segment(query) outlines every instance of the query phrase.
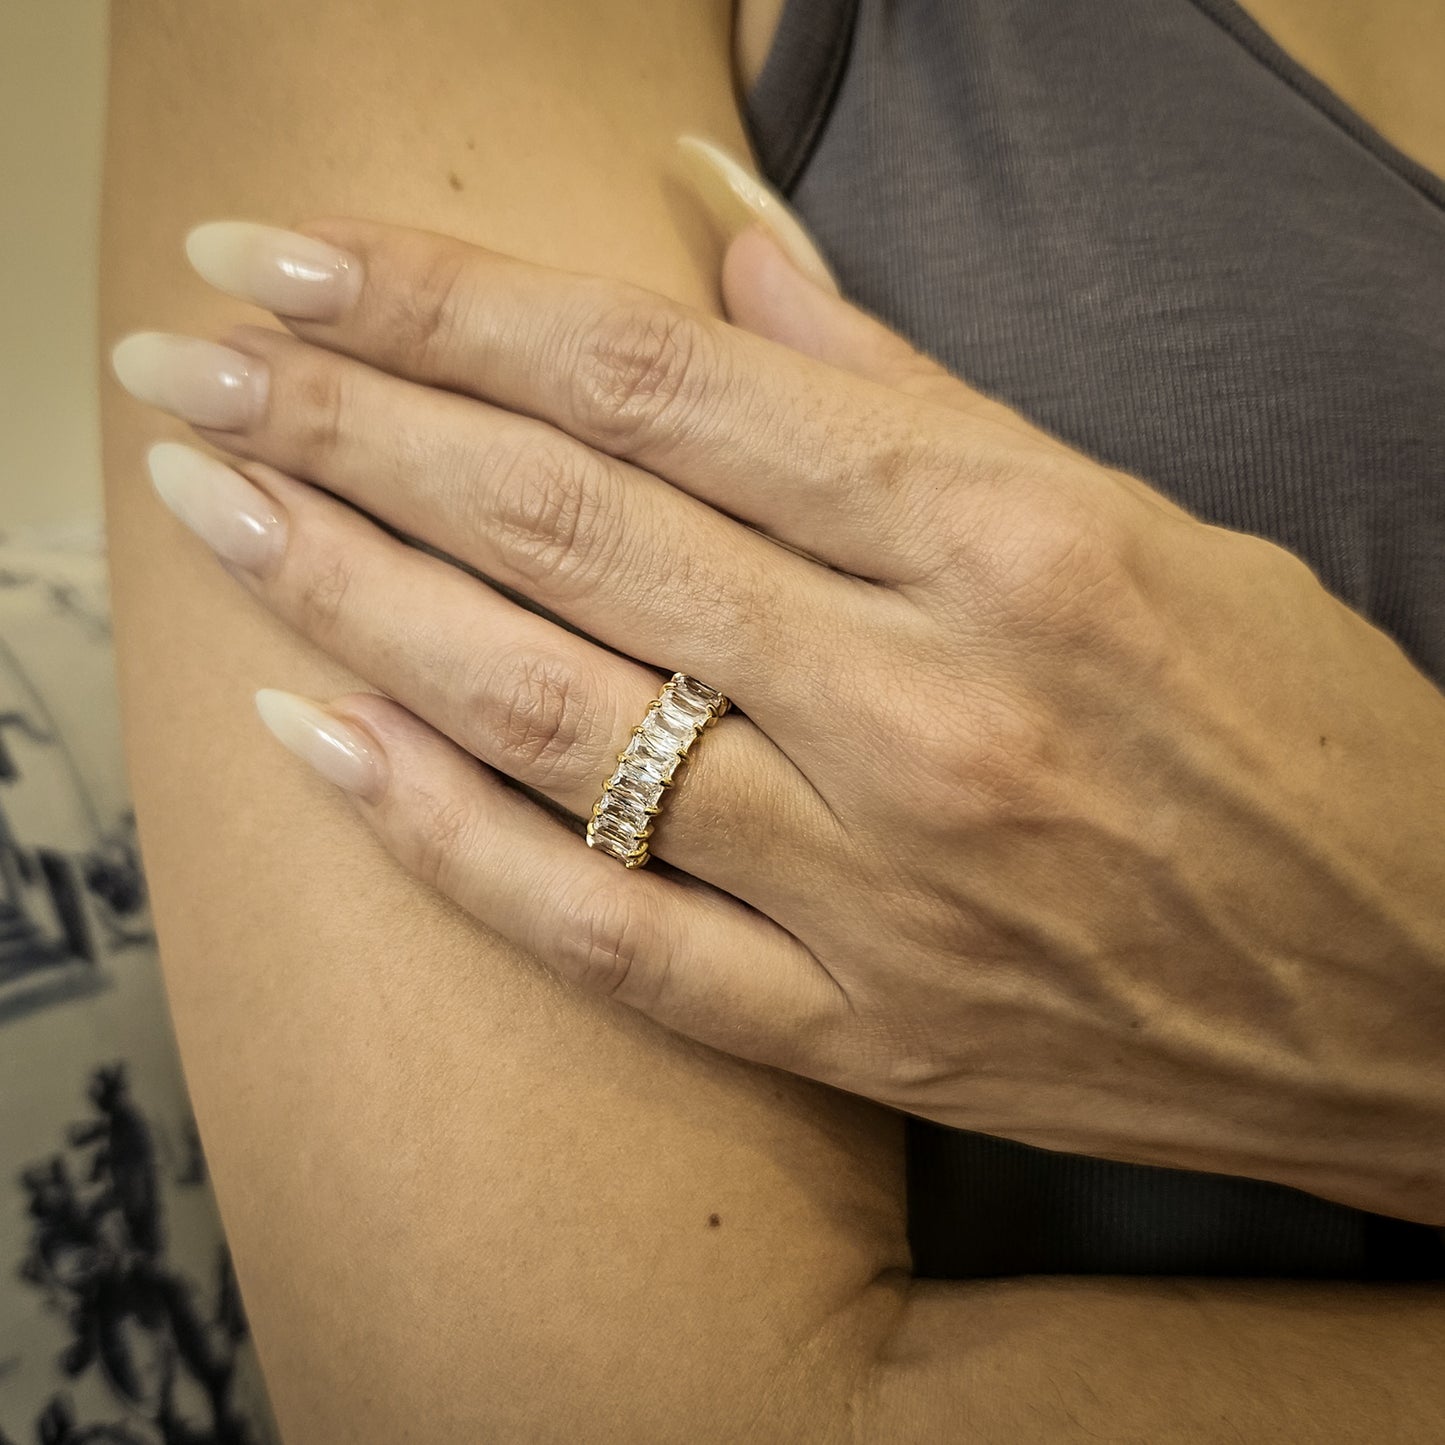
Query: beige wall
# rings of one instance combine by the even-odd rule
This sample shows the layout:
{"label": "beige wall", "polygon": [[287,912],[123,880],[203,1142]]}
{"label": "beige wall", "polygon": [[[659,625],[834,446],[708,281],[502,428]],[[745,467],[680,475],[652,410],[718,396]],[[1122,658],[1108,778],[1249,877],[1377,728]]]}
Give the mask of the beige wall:
{"label": "beige wall", "polygon": [[107,11],[105,0],[0,0],[0,353],[0,533],[37,524],[74,522],[99,516],[100,498],[95,326],[97,237]]}

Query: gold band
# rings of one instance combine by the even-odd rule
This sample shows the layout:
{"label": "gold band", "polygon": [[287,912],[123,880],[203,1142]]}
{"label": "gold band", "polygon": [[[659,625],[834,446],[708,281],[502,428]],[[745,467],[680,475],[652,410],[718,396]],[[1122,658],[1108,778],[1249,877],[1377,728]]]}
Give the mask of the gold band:
{"label": "gold band", "polygon": [[586,831],[587,845],[604,851],[630,868],[644,866],[648,859],[653,818],[659,813],[664,792],[671,786],[695,739],[730,708],[729,700],[720,693],[683,674],[676,672],[661,690],[618,759],[618,765],[595,804]]}

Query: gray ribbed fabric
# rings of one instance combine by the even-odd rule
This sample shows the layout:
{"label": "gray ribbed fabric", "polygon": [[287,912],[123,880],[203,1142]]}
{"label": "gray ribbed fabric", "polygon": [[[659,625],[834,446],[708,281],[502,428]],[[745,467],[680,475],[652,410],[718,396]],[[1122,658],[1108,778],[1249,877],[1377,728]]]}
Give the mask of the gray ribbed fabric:
{"label": "gray ribbed fabric", "polygon": [[[1137,474],[1207,521],[1269,537],[1309,560],[1327,587],[1388,631],[1437,682],[1445,677],[1445,185],[1395,149],[1290,59],[1230,0],[787,0],[772,52],[746,107],[759,162],[810,227],[848,294],[968,380],[1094,457]],[[1260,1183],[1077,1158],[909,1120],[910,1230],[918,1273],[940,1277],[1041,1271],[1391,1277],[1445,1277],[1445,1249],[1436,1233]]]}

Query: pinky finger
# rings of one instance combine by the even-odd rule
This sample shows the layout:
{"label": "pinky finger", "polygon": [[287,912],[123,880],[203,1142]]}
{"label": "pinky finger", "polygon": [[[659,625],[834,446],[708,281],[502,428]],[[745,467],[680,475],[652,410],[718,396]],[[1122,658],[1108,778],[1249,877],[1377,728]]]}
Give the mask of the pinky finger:
{"label": "pinky finger", "polygon": [[771,920],[726,894],[694,880],[628,869],[586,846],[582,837],[400,705],[376,694],[352,694],[324,708],[287,692],[258,692],[257,709],[275,738],[324,777],[348,791],[386,847],[408,871],[578,985],[620,1001],[680,1033],[736,1056],[815,1077],[826,1056],[820,1043],[851,1008],[845,993],[805,947]]}

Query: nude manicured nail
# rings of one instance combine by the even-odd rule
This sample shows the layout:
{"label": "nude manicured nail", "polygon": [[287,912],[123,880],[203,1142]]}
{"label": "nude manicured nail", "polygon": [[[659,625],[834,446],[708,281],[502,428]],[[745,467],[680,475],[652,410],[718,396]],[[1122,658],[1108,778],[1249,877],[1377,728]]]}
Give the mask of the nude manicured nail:
{"label": "nude manicured nail", "polygon": [[222,221],[198,225],[186,236],[185,249],[190,263],[203,279],[220,290],[285,317],[326,321],[338,319],[356,298],[363,274],[359,259],[322,241],[282,229],[248,222]]}
{"label": "nude manicured nail", "polygon": [[301,696],[273,689],[262,689],[255,694],[255,703],[262,721],[279,742],[329,782],[371,802],[379,798],[385,783],[384,761],[374,742],[359,730]]}
{"label": "nude manicured nail", "polygon": [[155,491],[169,510],[221,557],[247,571],[262,573],[274,562],[285,546],[285,522],[280,510],[272,500],[231,467],[189,446],[168,442],[155,444],[146,456]]}
{"label": "nude manicured nail", "polygon": [[841,291],[811,238],[779,195],[720,147],[695,135],[684,135],[677,138],[676,149],[684,171],[714,219],[729,239],[753,223],[761,223],[804,275],[835,295]]}
{"label": "nude manicured nail", "polygon": [[137,399],[168,412],[191,424],[225,430],[243,430],[264,414],[269,380],[268,368],[262,362],[230,348],[196,338],[165,333],[146,332],[127,335],[112,349],[112,368],[121,385]]}

